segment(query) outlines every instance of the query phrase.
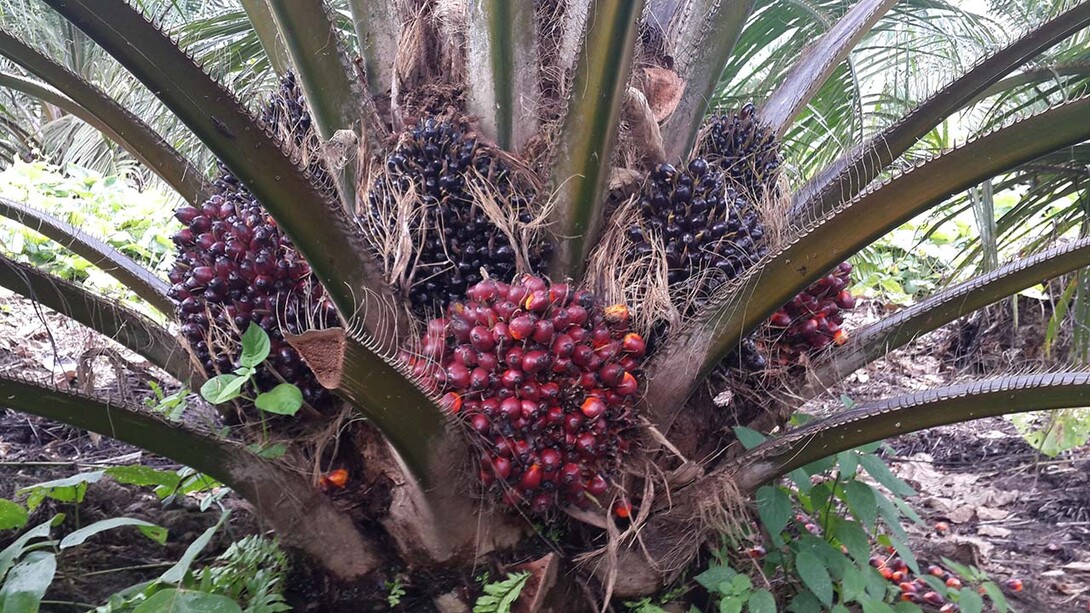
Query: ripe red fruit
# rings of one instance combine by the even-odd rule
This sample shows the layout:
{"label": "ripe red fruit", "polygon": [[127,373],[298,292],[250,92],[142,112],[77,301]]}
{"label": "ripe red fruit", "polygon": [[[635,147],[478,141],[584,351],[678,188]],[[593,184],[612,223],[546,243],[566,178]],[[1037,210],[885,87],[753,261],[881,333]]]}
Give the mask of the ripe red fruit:
{"label": "ripe red fruit", "polygon": [[960,589],[962,586],[962,582],[956,577],[951,576],[946,579],[945,584],[948,588]]}
{"label": "ripe red fruit", "polygon": [[1015,578],[1011,578],[1004,581],[1004,586],[1008,589],[1013,592],[1021,592],[1024,586],[1022,580]]}
{"label": "ripe red fruit", "polygon": [[493,458],[491,462],[493,471],[497,478],[501,480],[505,480],[511,475],[511,461],[502,456]]}
{"label": "ripe red fruit", "polygon": [[510,321],[507,327],[509,335],[516,340],[523,340],[529,337],[534,332],[535,321],[533,317],[529,315],[524,315],[515,318]]}
{"label": "ripe red fruit", "polygon": [[599,474],[595,474],[586,485],[586,492],[593,496],[600,496],[608,490],[608,484],[604,478]]}
{"label": "ripe red fruit", "polygon": [[939,535],[944,535],[949,532],[950,528],[949,523],[941,521],[935,524],[934,527],[935,532]]}
{"label": "ripe red fruit", "polygon": [[481,351],[490,351],[495,345],[495,341],[491,330],[481,324],[472,328],[469,332],[469,340],[474,350]]}
{"label": "ripe red fruit", "polygon": [[946,575],[946,571],[940,567],[932,564],[927,567],[927,573],[933,576],[938,577],[942,577]]}
{"label": "ripe red fruit", "polygon": [[615,502],[613,506],[613,514],[617,517],[623,519],[627,519],[631,517],[632,511],[632,505],[627,500],[621,499]]}
{"label": "ripe red fruit", "polygon": [[470,423],[473,427],[473,429],[482,434],[487,434],[491,425],[488,422],[488,418],[481,413],[477,413],[472,417],[470,419]]}
{"label": "ripe red fruit", "polygon": [[945,600],[941,595],[936,592],[932,591],[928,591],[923,594],[922,598],[924,602],[933,606],[940,606],[944,604]]}
{"label": "ripe red fruit", "polygon": [[524,489],[531,490],[536,489],[540,486],[542,479],[542,468],[537,464],[533,464],[524,472],[520,481],[520,486]]}

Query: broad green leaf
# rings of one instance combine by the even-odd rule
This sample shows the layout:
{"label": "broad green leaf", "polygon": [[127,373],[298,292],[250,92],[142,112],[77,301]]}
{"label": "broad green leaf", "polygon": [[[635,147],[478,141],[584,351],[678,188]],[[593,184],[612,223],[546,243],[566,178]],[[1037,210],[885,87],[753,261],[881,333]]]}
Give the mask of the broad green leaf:
{"label": "broad green leaf", "polygon": [[694,577],[695,581],[709,591],[717,591],[720,584],[732,580],[738,573],[728,566],[713,566]]}
{"label": "broad green leaf", "polygon": [[755,430],[742,426],[735,426],[733,429],[738,441],[748,450],[752,449],[768,439],[765,435]]}
{"label": "broad green leaf", "polygon": [[758,512],[763,525],[776,543],[780,542],[780,534],[786,526],[792,515],[792,507],[790,499],[786,492],[776,486],[763,486],[758,489],[756,496]]}
{"label": "broad green leaf", "polygon": [[915,490],[902,480],[893,474],[883,460],[878,456],[871,454],[859,455],[859,461],[867,472],[879,483],[885,487],[895,495],[903,497],[908,496],[912,496],[916,494]]}
{"label": "broad green leaf", "polygon": [[985,593],[992,602],[993,606],[1001,613],[1005,613],[1009,610],[1009,606],[1002,591],[997,584],[991,581],[984,581],[981,586]]}
{"label": "broad green leaf", "polygon": [[60,524],[64,518],[64,514],[56,514],[54,517],[26,531],[0,552],[0,580],[2,580],[9,570],[16,559],[22,556],[31,540],[48,538],[52,527]]}
{"label": "broad green leaf", "polygon": [[898,511],[886,496],[881,491],[873,490],[880,514],[885,521],[887,528],[891,534],[896,536],[902,541],[907,541],[908,538],[901,524],[901,517]]}
{"label": "broad green leaf", "polygon": [[809,475],[802,469],[800,468],[792,471],[787,475],[795,484],[801,495],[808,495],[813,485]]}
{"label": "broad green leaf", "polygon": [[276,443],[265,445],[257,443],[251,443],[247,448],[261,457],[268,459],[274,459],[282,457],[286,453],[288,446],[284,443]]}
{"label": "broad green leaf", "polygon": [[979,574],[974,567],[971,567],[960,563],[945,557],[940,558],[945,567],[951,570],[963,579],[966,580],[975,580]]}
{"label": "broad green leaf", "polygon": [[853,516],[858,520],[868,529],[873,530],[877,519],[878,505],[873,489],[868,485],[860,481],[852,480],[846,483],[844,487],[844,498]]}
{"label": "broad green leaf", "polygon": [[845,568],[841,582],[840,595],[841,602],[853,602],[865,596],[866,584],[866,579],[864,573],[857,567],[849,565]]}
{"label": "broad green leaf", "polygon": [[960,608],[961,613],[980,613],[983,611],[984,603],[983,599],[975,590],[970,587],[964,587],[959,591],[957,602]]}
{"label": "broad green leaf", "polygon": [[814,594],[808,591],[802,591],[794,597],[788,607],[788,611],[795,613],[821,613],[825,610],[822,604]]}
{"label": "broad green leaf", "polygon": [[894,611],[888,604],[876,599],[865,599],[860,601],[863,609],[863,613],[894,613]]}
{"label": "broad green leaf", "polygon": [[237,398],[240,394],[242,388],[248,381],[250,377],[244,377],[234,374],[227,373],[213,377],[207,381],[201,386],[200,391],[201,396],[207,401],[213,404],[220,404]]}
{"label": "broad green leaf", "polygon": [[230,514],[229,510],[223,513],[217,523],[209,528],[190,544],[179,560],[169,569],[160,576],[159,581],[169,584],[179,584],[185,577],[194,560],[208,544],[218,529],[223,525]]}
{"label": "broad green leaf", "polygon": [[836,456],[831,456],[816,460],[802,467],[804,471],[811,475],[820,474],[826,472],[834,466],[836,462]]}
{"label": "broad green leaf", "polygon": [[901,498],[897,496],[893,496],[892,499],[893,504],[900,510],[903,515],[918,525],[925,525],[925,523],[915,510]]}
{"label": "broad green leaf", "polygon": [[868,563],[870,555],[870,543],[867,534],[860,524],[852,521],[842,521],[838,523],[834,534],[837,540],[847,548],[850,555],[861,565]]}
{"label": "broad green leaf", "polygon": [[741,613],[743,606],[745,603],[745,599],[738,596],[733,595],[721,597],[719,604],[719,613]]}
{"label": "broad green leaf", "polygon": [[242,609],[236,602],[225,596],[190,590],[176,589],[166,589],[157,592],[134,609],[132,613],[242,613]]}
{"label": "broad green leaf", "polygon": [[853,451],[845,451],[837,454],[836,456],[839,467],[839,471],[841,479],[853,479],[858,469],[858,455]]}
{"label": "broad green leaf", "polygon": [[937,577],[930,575],[923,575],[922,578],[930,587],[934,591],[945,597],[947,592],[947,588],[943,580]]}
{"label": "broad green leaf", "polygon": [[728,589],[720,589],[725,593],[733,593],[742,596],[744,596],[752,590],[753,586],[752,581],[747,575],[742,574],[738,574],[730,580]]}
{"label": "broad green leaf", "polygon": [[263,328],[251,322],[241,339],[242,351],[240,358],[240,364],[244,367],[255,367],[262,363],[269,355],[271,348],[271,343],[268,335]]}
{"label": "broad green leaf", "polygon": [[105,471],[92,471],[94,472],[81,473],[71,477],[44,482],[25,487],[17,492],[21,495],[29,495],[26,502],[28,508],[32,510],[39,506],[46,497],[62,502],[72,502],[79,503],[83,500],[88,484],[98,482],[102,477]]}
{"label": "broad green leaf", "polygon": [[0,530],[4,530],[22,528],[26,523],[28,519],[28,513],[26,508],[19,504],[5,499],[0,499]]}
{"label": "broad green leaf", "polygon": [[113,467],[105,469],[105,474],[119,483],[140,486],[161,486],[173,488],[179,484],[181,478],[173,471],[166,471],[140,465],[130,465]]}
{"label": "broad green leaf", "polygon": [[800,578],[805,586],[827,607],[831,606],[833,595],[833,585],[824,561],[820,557],[809,551],[802,551],[796,557],[796,569]]}
{"label": "broad green leaf", "polygon": [[902,536],[897,534],[890,534],[890,539],[897,552],[914,574],[920,574],[919,566],[914,554],[911,550],[908,544],[907,538],[902,538]]}
{"label": "broad green leaf", "polygon": [[12,567],[0,591],[0,611],[10,611],[14,613],[38,613],[42,598],[52,582],[56,571],[56,561],[55,554],[48,552],[34,552],[27,555],[25,559]]}
{"label": "broad green leaf", "polygon": [[761,589],[752,593],[747,604],[748,611],[751,613],[776,613],[777,609],[775,599],[771,592],[765,589]]}
{"label": "broad green leaf", "polygon": [[164,544],[167,537],[167,530],[155,524],[139,519],[119,517],[102,520],[75,531],[66,536],[59,545],[60,549],[65,549],[82,544],[87,538],[104,531],[125,526],[135,526],[148,538],[160,544]]}
{"label": "broad green leaf", "polygon": [[290,383],[281,383],[269,391],[259,394],[255,400],[255,405],[260,409],[267,412],[284,415],[293,415],[301,408],[303,400],[301,392],[298,387]]}

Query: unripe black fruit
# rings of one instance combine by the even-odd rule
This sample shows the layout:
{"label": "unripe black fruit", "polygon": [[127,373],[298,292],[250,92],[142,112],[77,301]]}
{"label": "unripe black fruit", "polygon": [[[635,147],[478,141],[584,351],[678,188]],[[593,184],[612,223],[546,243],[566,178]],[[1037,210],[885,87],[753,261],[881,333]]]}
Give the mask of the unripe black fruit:
{"label": "unripe black fruit", "polygon": [[[310,268],[257,201],[230,172],[223,168],[212,186],[216,193],[198,208],[186,205],[178,208],[174,216],[186,226],[174,236],[177,257],[169,276],[174,284],[168,294],[177,302],[181,331],[208,376],[233,370],[241,352],[240,337],[251,322],[260,325],[269,334],[272,347],[269,360],[259,368],[254,380],[259,391],[269,390],[283,380],[299,385],[308,404],[320,409],[332,405],[333,397],[320,385],[298,355],[283,339],[283,332],[300,333],[312,327],[327,327],[339,321],[335,309],[323,296],[322,287],[310,277]],[[301,106],[302,94],[290,73],[282,80],[280,91],[267,102],[262,116],[269,127],[299,143],[311,137],[309,113]],[[320,166],[310,170],[321,179]]]}
{"label": "unripe black fruit", "polygon": [[[497,204],[515,217],[527,215],[536,193],[533,187],[518,179],[510,162],[493,150],[478,143],[465,124],[426,117],[402,135],[395,150],[387,156],[385,168],[373,183],[368,195],[369,209],[363,221],[365,226],[388,228],[390,216],[398,209],[400,199],[411,193],[422,207],[422,214],[413,216],[411,253],[407,259],[415,264],[408,274],[407,286],[399,288],[407,294],[414,310],[421,315],[432,313],[467,295],[466,289],[482,280],[481,269],[494,278],[509,279],[516,273],[516,252],[509,239],[486,214],[478,199],[481,189],[494,196]],[[530,269],[540,270],[551,254],[551,245],[536,239],[526,248]]]}

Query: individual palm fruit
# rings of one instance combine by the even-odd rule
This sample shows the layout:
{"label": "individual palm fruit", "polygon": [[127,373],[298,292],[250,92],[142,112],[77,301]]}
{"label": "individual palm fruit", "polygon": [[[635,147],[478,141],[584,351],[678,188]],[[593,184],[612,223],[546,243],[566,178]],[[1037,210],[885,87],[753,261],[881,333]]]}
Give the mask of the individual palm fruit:
{"label": "individual palm fruit", "polygon": [[261,117],[266,126],[272,127],[283,136],[289,137],[296,146],[301,146],[315,133],[312,129],[311,117],[307,108],[304,94],[293,73],[288,71],[280,81],[278,92],[263,106]]}
{"label": "individual palm fruit", "polygon": [[733,189],[720,170],[703,158],[693,158],[683,170],[666,163],[655,167],[641,191],[637,202],[640,219],[626,229],[631,246],[625,258],[631,261],[652,252],[651,240],[661,240],[668,268],[668,281],[672,287],[695,278],[700,285],[696,294],[704,294],[737,277],[768,251],[764,243],[764,228],[752,206]]}
{"label": "individual palm fruit", "polygon": [[[480,201],[482,193],[486,193],[520,224],[529,224],[533,219],[529,204],[535,194],[528,182],[519,179],[508,161],[494,150],[479,143],[461,124],[429,118],[420,122],[403,136],[395,150],[387,156],[385,172],[374,182],[369,194],[370,222],[379,225],[388,224],[391,212],[398,210],[397,200],[408,196],[417,199],[421,212],[411,217],[408,261],[413,263],[408,279],[400,289],[406,292],[417,314],[434,313],[464,296],[466,288],[482,280],[482,268],[490,278],[509,279],[516,273],[518,252],[510,237],[494,224]],[[540,243],[528,246],[527,263],[533,271],[540,269],[550,253],[548,245]],[[404,254],[388,254],[391,260]]]}
{"label": "individual palm fruit", "polygon": [[538,514],[562,504],[585,505],[595,498],[602,505],[634,436],[634,406],[640,387],[639,369],[646,352],[646,342],[628,328],[629,318],[625,305],[601,306],[590,293],[526,275],[511,285],[487,279],[469,288],[464,300],[450,304],[445,317],[430,321],[417,355],[401,354],[419,380],[442,396],[443,405],[475,434],[481,451],[479,479],[485,488],[512,505]]}
{"label": "individual palm fruit", "polygon": [[775,186],[782,161],[776,136],[766,125],[762,124],[752,103],[747,103],[736,113],[730,113],[713,116],[707,123],[698,152],[710,162],[716,164],[724,173],[727,181],[739,191],[756,201]]}
{"label": "individual palm fruit", "polygon": [[[312,278],[310,267],[256,199],[229,171],[222,167],[212,187],[216,193],[199,207],[184,205],[174,214],[184,227],[173,236],[177,254],[169,278],[172,285],[168,293],[176,303],[182,334],[208,376],[235,370],[241,350],[241,334],[251,322],[261,326],[270,337],[271,349],[267,362],[258,369],[255,380],[258,390],[267,390],[284,381],[298,385],[306,402],[319,409],[333,401],[329,392],[320,386],[294,349],[285,342],[283,334],[335,325],[339,318],[333,306],[323,296],[323,288]],[[265,105],[266,116],[275,108],[289,108],[294,102],[283,98],[285,88]],[[309,124],[309,116],[302,106],[297,112],[308,120],[293,123],[298,129]]]}
{"label": "individual palm fruit", "polygon": [[768,321],[767,332],[775,363],[781,365],[794,365],[801,355],[820,350],[832,344],[843,344],[847,339],[847,333],[842,328],[844,311],[855,308],[855,299],[849,289],[852,266],[845,262],[810,286],[777,311]]}

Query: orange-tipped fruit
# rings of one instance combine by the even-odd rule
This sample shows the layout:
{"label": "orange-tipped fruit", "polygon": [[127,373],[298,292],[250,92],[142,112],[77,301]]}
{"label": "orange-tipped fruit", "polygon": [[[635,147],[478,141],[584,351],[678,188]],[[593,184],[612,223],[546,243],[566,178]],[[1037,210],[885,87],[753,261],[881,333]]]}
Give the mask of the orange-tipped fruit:
{"label": "orange-tipped fruit", "polygon": [[630,372],[625,372],[622,378],[621,383],[617,385],[615,389],[617,393],[623,396],[628,396],[636,393],[638,389],[638,383],[634,376]]}
{"label": "orange-tipped fruit", "polygon": [[440,406],[453,414],[457,414],[460,410],[462,406],[462,397],[458,394],[454,392],[449,392],[440,399]]}
{"label": "orange-tipped fruit", "polygon": [[946,579],[945,584],[948,588],[959,589],[962,587],[962,582],[956,577],[950,577]]}
{"label": "orange-tipped fruit", "polygon": [[630,332],[624,336],[622,343],[622,347],[625,352],[636,355],[638,357],[642,356],[646,350],[646,342],[640,335],[634,332]]}
{"label": "orange-tipped fruit", "polygon": [[320,485],[325,489],[333,488],[334,487],[339,489],[344,488],[348,480],[349,474],[346,469],[336,469],[320,477]]}
{"label": "orange-tipped fruit", "polygon": [[1021,592],[1024,586],[1022,580],[1016,578],[1012,578],[1005,581],[1004,584],[1005,587],[1013,592]]}
{"label": "orange-tipped fruit", "polygon": [[949,523],[940,521],[935,524],[934,527],[935,532],[940,535],[944,535],[949,532],[950,528]]}
{"label": "orange-tipped fruit", "polygon": [[613,512],[616,517],[623,519],[627,519],[631,517],[632,511],[632,505],[626,500],[621,499],[616,501],[613,508]]}
{"label": "orange-tipped fruit", "polygon": [[833,336],[833,342],[838,345],[844,345],[848,340],[848,335],[845,331],[841,330],[837,330]]}
{"label": "orange-tipped fruit", "polygon": [[888,580],[891,580],[895,571],[886,566],[882,566],[878,570],[882,577]]}
{"label": "orange-tipped fruit", "polygon": [[603,414],[606,410],[606,405],[601,399],[596,396],[588,396],[582,404],[581,409],[583,414],[588,418],[593,419]]}
{"label": "orange-tipped fruit", "polygon": [[927,573],[933,576],[942,578],[946,574],[945,570],[940,567],[936,565],[930,565],[927,569]]}
{"label": "orange-tipped fruit", "polygon": [[612,324],[622,323],[628,321],[630,315],[628,307],[624,303],[621,303],[605,307],[603,314],[606,321]]}

